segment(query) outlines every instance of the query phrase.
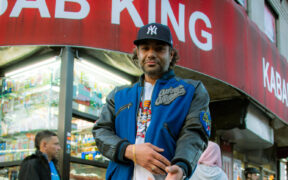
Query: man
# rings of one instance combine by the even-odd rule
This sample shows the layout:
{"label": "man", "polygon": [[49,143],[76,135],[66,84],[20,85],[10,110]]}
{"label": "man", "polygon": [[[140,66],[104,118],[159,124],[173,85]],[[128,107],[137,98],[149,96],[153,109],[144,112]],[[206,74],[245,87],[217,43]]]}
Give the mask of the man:
{"label": "man", "polygon": [[202,152],[206,147],[210,133],[210,118],[208,106],[209,102],[209,95],[201,82],[192,80],[183,80],[175,77],[173,68],[178,58],[177,52],[173,47],[173,43],[171,33],[168,27],[164,25],[156,23],[151,23],[140,28],[137,39],[133,42],[136,46],[135,55],[137,62],[144,73],[138,82],[131,86],[117,87],[108,95],[106,102],[99,119],[93,129],[96,144],[103,155],[111,159],[106,174],[106,179],[119,179],[124,180],[139,179],[150,180],[157,179],[176,180],[191,176],[192,173]]}
{"label": "man", "polygon": [[249,167],[245,169],[245,179],[248,180],[259,180],[260,176],[260,172],[255,168],[251,167]]}
{"label": "man", "polygon": [[45,130],[38,133],[37,134],[35,138],[35,144],[36,150],[35,154],[33,154],[25,158],[21,164],[19,175],[19,180],[60,180],[59,171],[58,171],[56,166],[57,162],[56,157],[61,148],[59,142],[59,140],[57,136],[54,132],[46,130]]}

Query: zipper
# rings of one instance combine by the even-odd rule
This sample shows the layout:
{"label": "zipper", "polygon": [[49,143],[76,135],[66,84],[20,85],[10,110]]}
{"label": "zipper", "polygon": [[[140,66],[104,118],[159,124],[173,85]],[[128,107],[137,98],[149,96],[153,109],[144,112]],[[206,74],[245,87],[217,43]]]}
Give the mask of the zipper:
{"label": "zipper", "polygon": [[120,108],[119,109],[117,113],[116,114],[116,118],[118,116],[120,112],[128,108],[129,109],[132,105],[131,101],[130,103],[125,105]]}
{"label": "zipper", "polygon": [[163,125],[164,127],[168,132],[172,138],[176,141],[177,140],[175,136],[174,136],[169,128],[167,123],[164,123]]}

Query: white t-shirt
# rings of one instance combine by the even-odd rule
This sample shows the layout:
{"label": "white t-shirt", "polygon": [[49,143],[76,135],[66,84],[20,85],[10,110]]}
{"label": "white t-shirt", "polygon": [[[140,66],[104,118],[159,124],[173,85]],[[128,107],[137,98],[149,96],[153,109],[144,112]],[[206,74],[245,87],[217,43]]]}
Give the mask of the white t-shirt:
{"label": "white t-shirt", "polygon": [[[137,131],[136,140],[135,144],[138,144],[145,143],[145,135],[148,128],[150,124],[151,116],[151,98],[154,86],[150,83],[146,82],[144,84],[144,91],[143,96],[141,99],[141,101],[138,113],[137,120]],[[154,180],[160,180],[165,179],[165,176],[161,175],[154,175],[144,168],[138,165],[137,164],[134,168],[133,180],[148,180],[148,178],[150,178]]]}

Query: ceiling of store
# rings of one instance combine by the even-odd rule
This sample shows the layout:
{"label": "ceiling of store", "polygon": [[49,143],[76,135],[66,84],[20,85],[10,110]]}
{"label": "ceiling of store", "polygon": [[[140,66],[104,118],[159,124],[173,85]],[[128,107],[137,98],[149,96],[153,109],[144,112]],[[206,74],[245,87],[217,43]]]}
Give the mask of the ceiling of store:
{"label": "ceiling of store", "polygon": [[14,62],[20,59],[23,59],[30,56],[35,53],[41,50],[44,47],[36,46],[11,46],[7,47],[0,47],[0,67],[2,67]]}
{"label": "ceiling of store", "polygon": [[[181,67],[175,67],[175,73],[179,76],[183,78],[193,79],[197,79],[202,81],[206,87],[210,95],[211,101],[216,101],[225,99],[229,99],[241,96],[241,93],[234,88],[220,81],[197,72]],[[106,51],[94,49],[84,48],[78,48],[79,51],[78,56],[81,57],[81,54],[87,54],[92,57],[104,63],[128,74],[136,77],[142,74],[138,67],[131,61],[131,54],[122,53],[113,51]],[[5,68],[16,64],[24,59],[28,59],[35,54],[40,54],[47,51],[55,49],[59,49],[61,47],[53,47],[31,46],[13,46],[9,47],[0,47],[0,69],[5,69]]]}

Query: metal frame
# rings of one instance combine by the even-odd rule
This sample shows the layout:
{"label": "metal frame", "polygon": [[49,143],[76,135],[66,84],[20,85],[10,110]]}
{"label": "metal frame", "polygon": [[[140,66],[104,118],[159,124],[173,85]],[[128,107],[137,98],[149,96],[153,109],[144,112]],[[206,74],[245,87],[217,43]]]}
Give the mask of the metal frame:
{"label": "metal frame", "polygon": [[20,160],[16,160],[18,161],[14,161],[4,162],[0,163],[0,168],[9,167],[20,166],[20,165],[22,161]]}
{"label": "metal frame", "polygon": [[71,161],[70,162],[81,164],[94,166],[103,168],[107,168],[109,163],[105,162],[101,162],[90,160],[82,159],[74,157],[71,157]]}
{"label": "metal frame", "polygon": [[59,110],[58,123],[58,135],[60,144],[62,149],[61,150],[59,160],[59,169],[62,179],[69,179],[70,169],[70,162],[71,140],[71,130],[72,110],[73,88],[73,81],[74,59],[74,54],[72,48],[68,46],[64,47],[61,61],[60,80]]}
{"label": "metal frame", "polygon": [[99,117],[86,113],[73,109],[72,110],[72,116],[76,118],[80,118],[87,121],[94,123],[99,119]]}

